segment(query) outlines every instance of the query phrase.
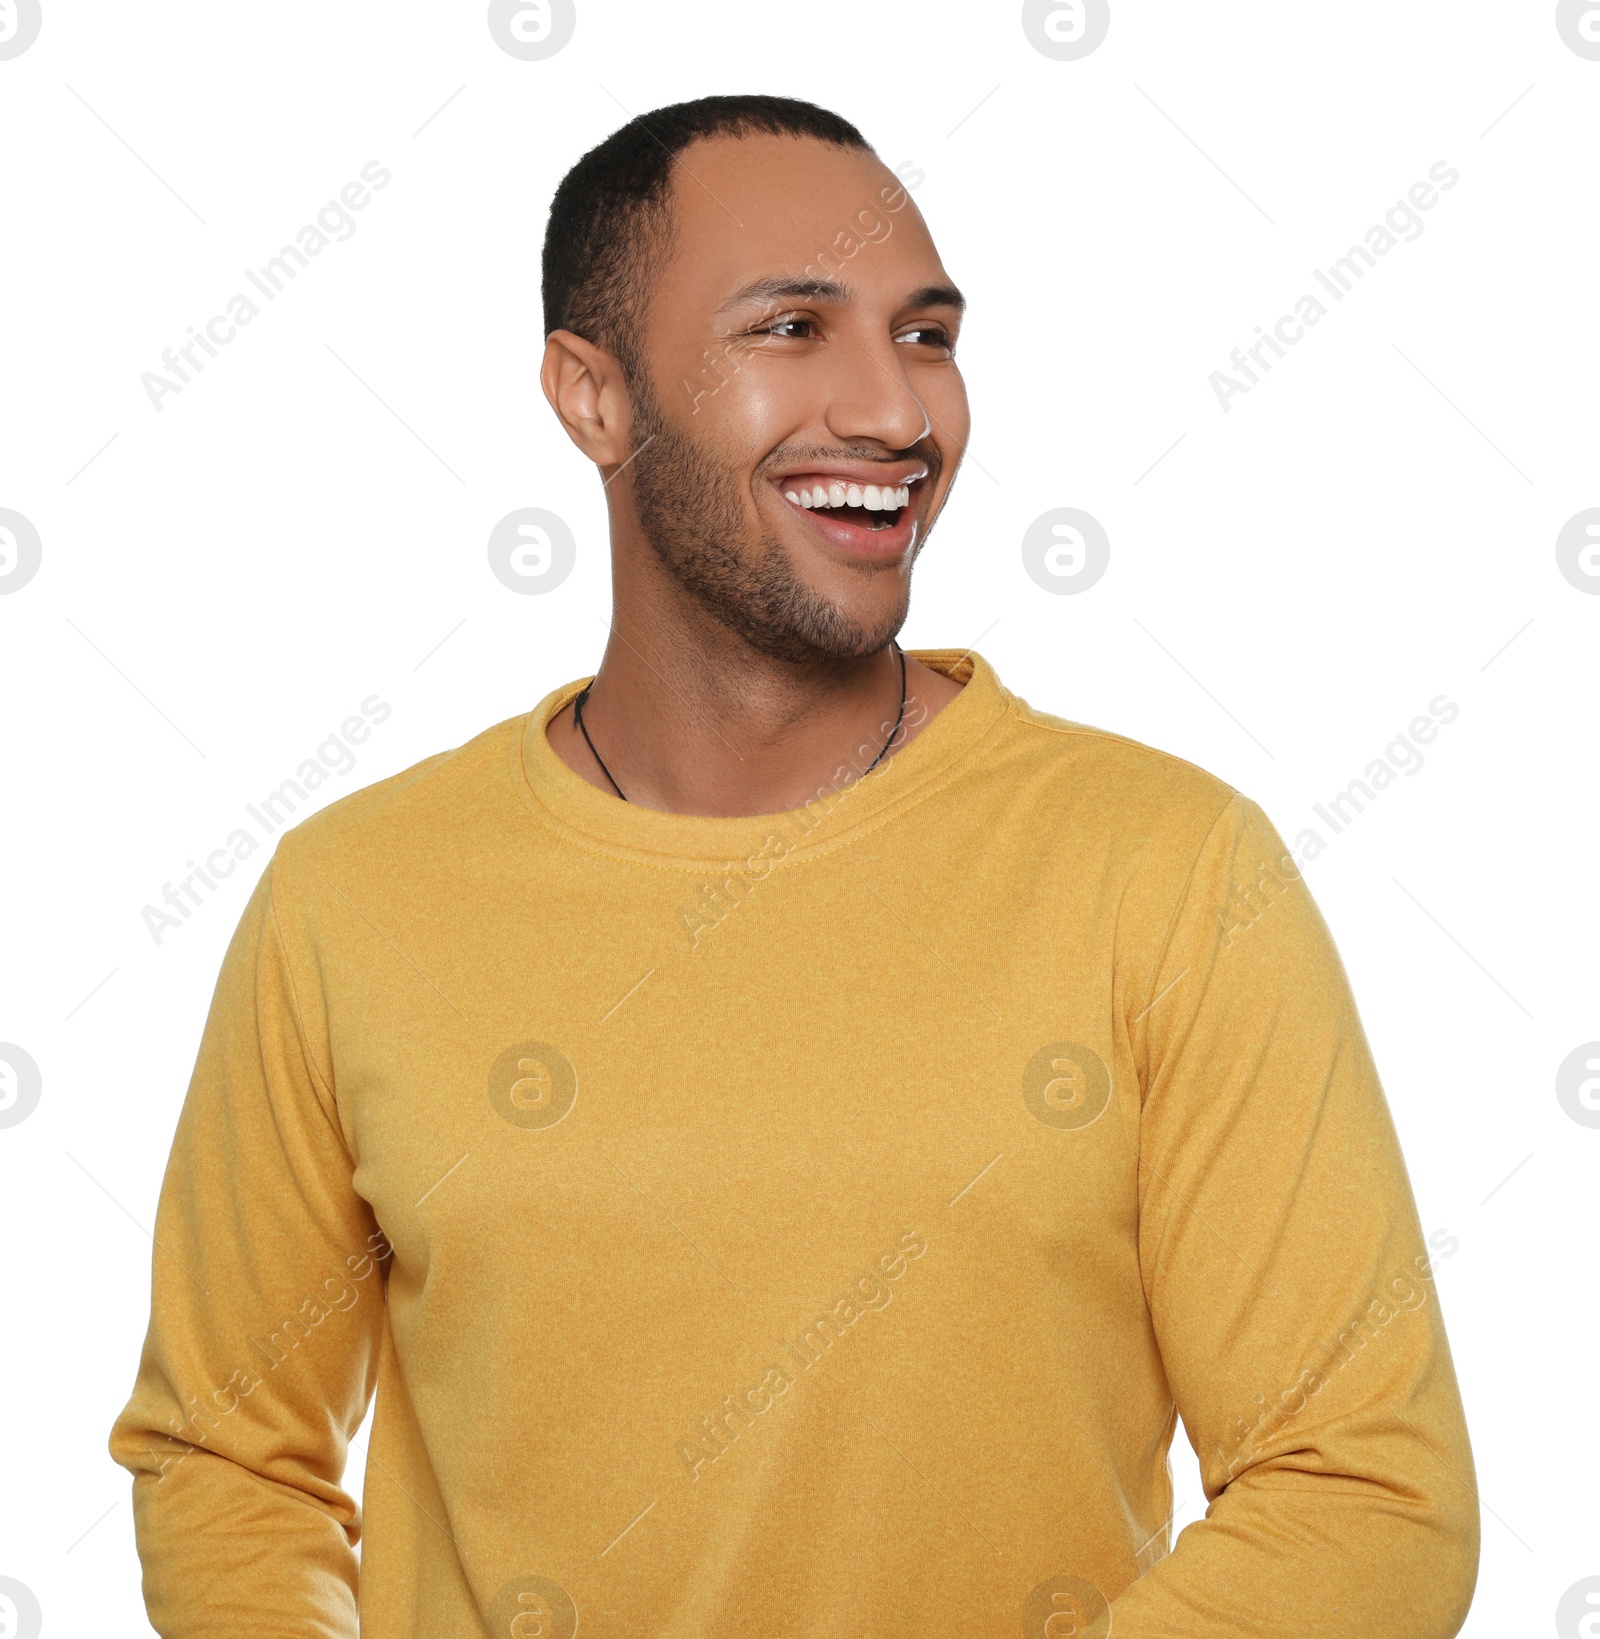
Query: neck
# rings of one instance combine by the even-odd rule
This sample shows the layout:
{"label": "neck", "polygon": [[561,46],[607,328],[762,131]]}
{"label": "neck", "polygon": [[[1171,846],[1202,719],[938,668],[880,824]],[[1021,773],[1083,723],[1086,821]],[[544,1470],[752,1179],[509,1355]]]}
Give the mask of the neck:
{"label": "neck", "polygon": [[[690,815],[743,816],[792,810],[861,776],[889,741],[901,709],[901,659],[893,642],[868,657],[797,662],[762,655],[710,618],[671,630],[628,621],[624,612],[614,626],[581,713],[592,752],[569,704],[551,720],[546,737],[563,760],[590,783],[614,796],[612,778],[630,804]],[[884,762],[960,691],[960,685],[906,656],[904,714]]]}

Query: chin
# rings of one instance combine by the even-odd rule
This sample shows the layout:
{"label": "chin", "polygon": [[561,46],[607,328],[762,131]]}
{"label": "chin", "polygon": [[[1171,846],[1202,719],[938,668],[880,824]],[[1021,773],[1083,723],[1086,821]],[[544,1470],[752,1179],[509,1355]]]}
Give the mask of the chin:
{"label": "chin", "polygon": [[885,649],[898,634],[904,622],[905,610],[897,609],[889,613],[863,611],[843,613],[837,621],[812,634],[814,648],[837,660],[855,660],[869,658]]}
{"label": "chin", "polygon": [[773,658],[799,664],[867,659],[883,651],[898,634],[906,615],[902,605],[892,610],[857,610],[835,606],[820,599],[807,599],[803,610],[788,608],[774,618],[775,611],[744,611],[744,618],[735,623],[741,635],[757,650]]}

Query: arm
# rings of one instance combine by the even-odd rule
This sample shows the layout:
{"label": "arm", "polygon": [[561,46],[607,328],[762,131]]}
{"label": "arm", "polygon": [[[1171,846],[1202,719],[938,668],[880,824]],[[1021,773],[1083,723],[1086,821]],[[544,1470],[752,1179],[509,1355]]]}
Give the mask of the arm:
{"label": "arm", "polygon": [[359,1428],[372,1392],[383,1313],[387,1244],[352,1182],[353,1165],[336,1113],[325,1033],[307,1035],[273,901],[276,857],[253,892],[224,959],[161,1190],[156,1221],[151,1318],[134,1390],[110,1435],[111,1456],[134,1474],[134,1513],[149,1619],[164,1639],[355,1639],[359,1509],[340,1486],[349,1438]]}
{"label": "arm", "polygon": [[1463,1623],[1475,1584],[1479,1539],[1474,1469],[1459,1394],[1409,1180],[1378,1076],[1332,936],[1280,837],[1257,805],[1236,793],[1204,841],[1132,1031],[1142,1075],[1140,1263],[1172,1395],[1201,1462],[1208,1515],[1181,1532],[1174,1551],[1112,1604],[1115,1639],[1450,1639]]}

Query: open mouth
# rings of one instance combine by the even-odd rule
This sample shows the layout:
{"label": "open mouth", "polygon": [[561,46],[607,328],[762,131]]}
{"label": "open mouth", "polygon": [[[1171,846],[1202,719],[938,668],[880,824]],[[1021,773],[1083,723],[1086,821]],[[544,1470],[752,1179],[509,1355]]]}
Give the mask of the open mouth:
{"label": "open mouth", "polygon": [[859,466],[854,473],[822,470],[779,475],[770,480],[773,489],[795,513],[804,515],[807,529],[831,550],[850,558],[887,564],[906,561],[915,551],[922,531],[921,508],[916,504],[921,487],[930,475],[929,467],[900,463],[883,474],[896,482],[878,483],[867,481],[879,475]]}
{"label": "open mouth", "polygon": [[782,490],[787,501],[807,511],[831,513],[841,521],[875,532],[892,529],[909,507],[912,485],[882,486],[833,480],[788,487]]}

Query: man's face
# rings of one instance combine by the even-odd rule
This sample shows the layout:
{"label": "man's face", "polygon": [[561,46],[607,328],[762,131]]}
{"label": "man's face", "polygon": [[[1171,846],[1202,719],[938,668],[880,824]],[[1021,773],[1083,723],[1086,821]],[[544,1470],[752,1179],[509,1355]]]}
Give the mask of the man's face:
{"label": "man's face", "polygon": [[629,383],[633,417],[629,491],[644,537],[683,587],[760,652],[799,662],[867,656],[880,651],[905,621],[912,564],[944,500],[968,439],[969,417],[963,382],[952,356],[961,307],[920,215],[897,179],[876,158],[813,140],[760,136],[699,142],[682,154],[673,183],[674,250],[655,276],[636,351],[647,380]]}

